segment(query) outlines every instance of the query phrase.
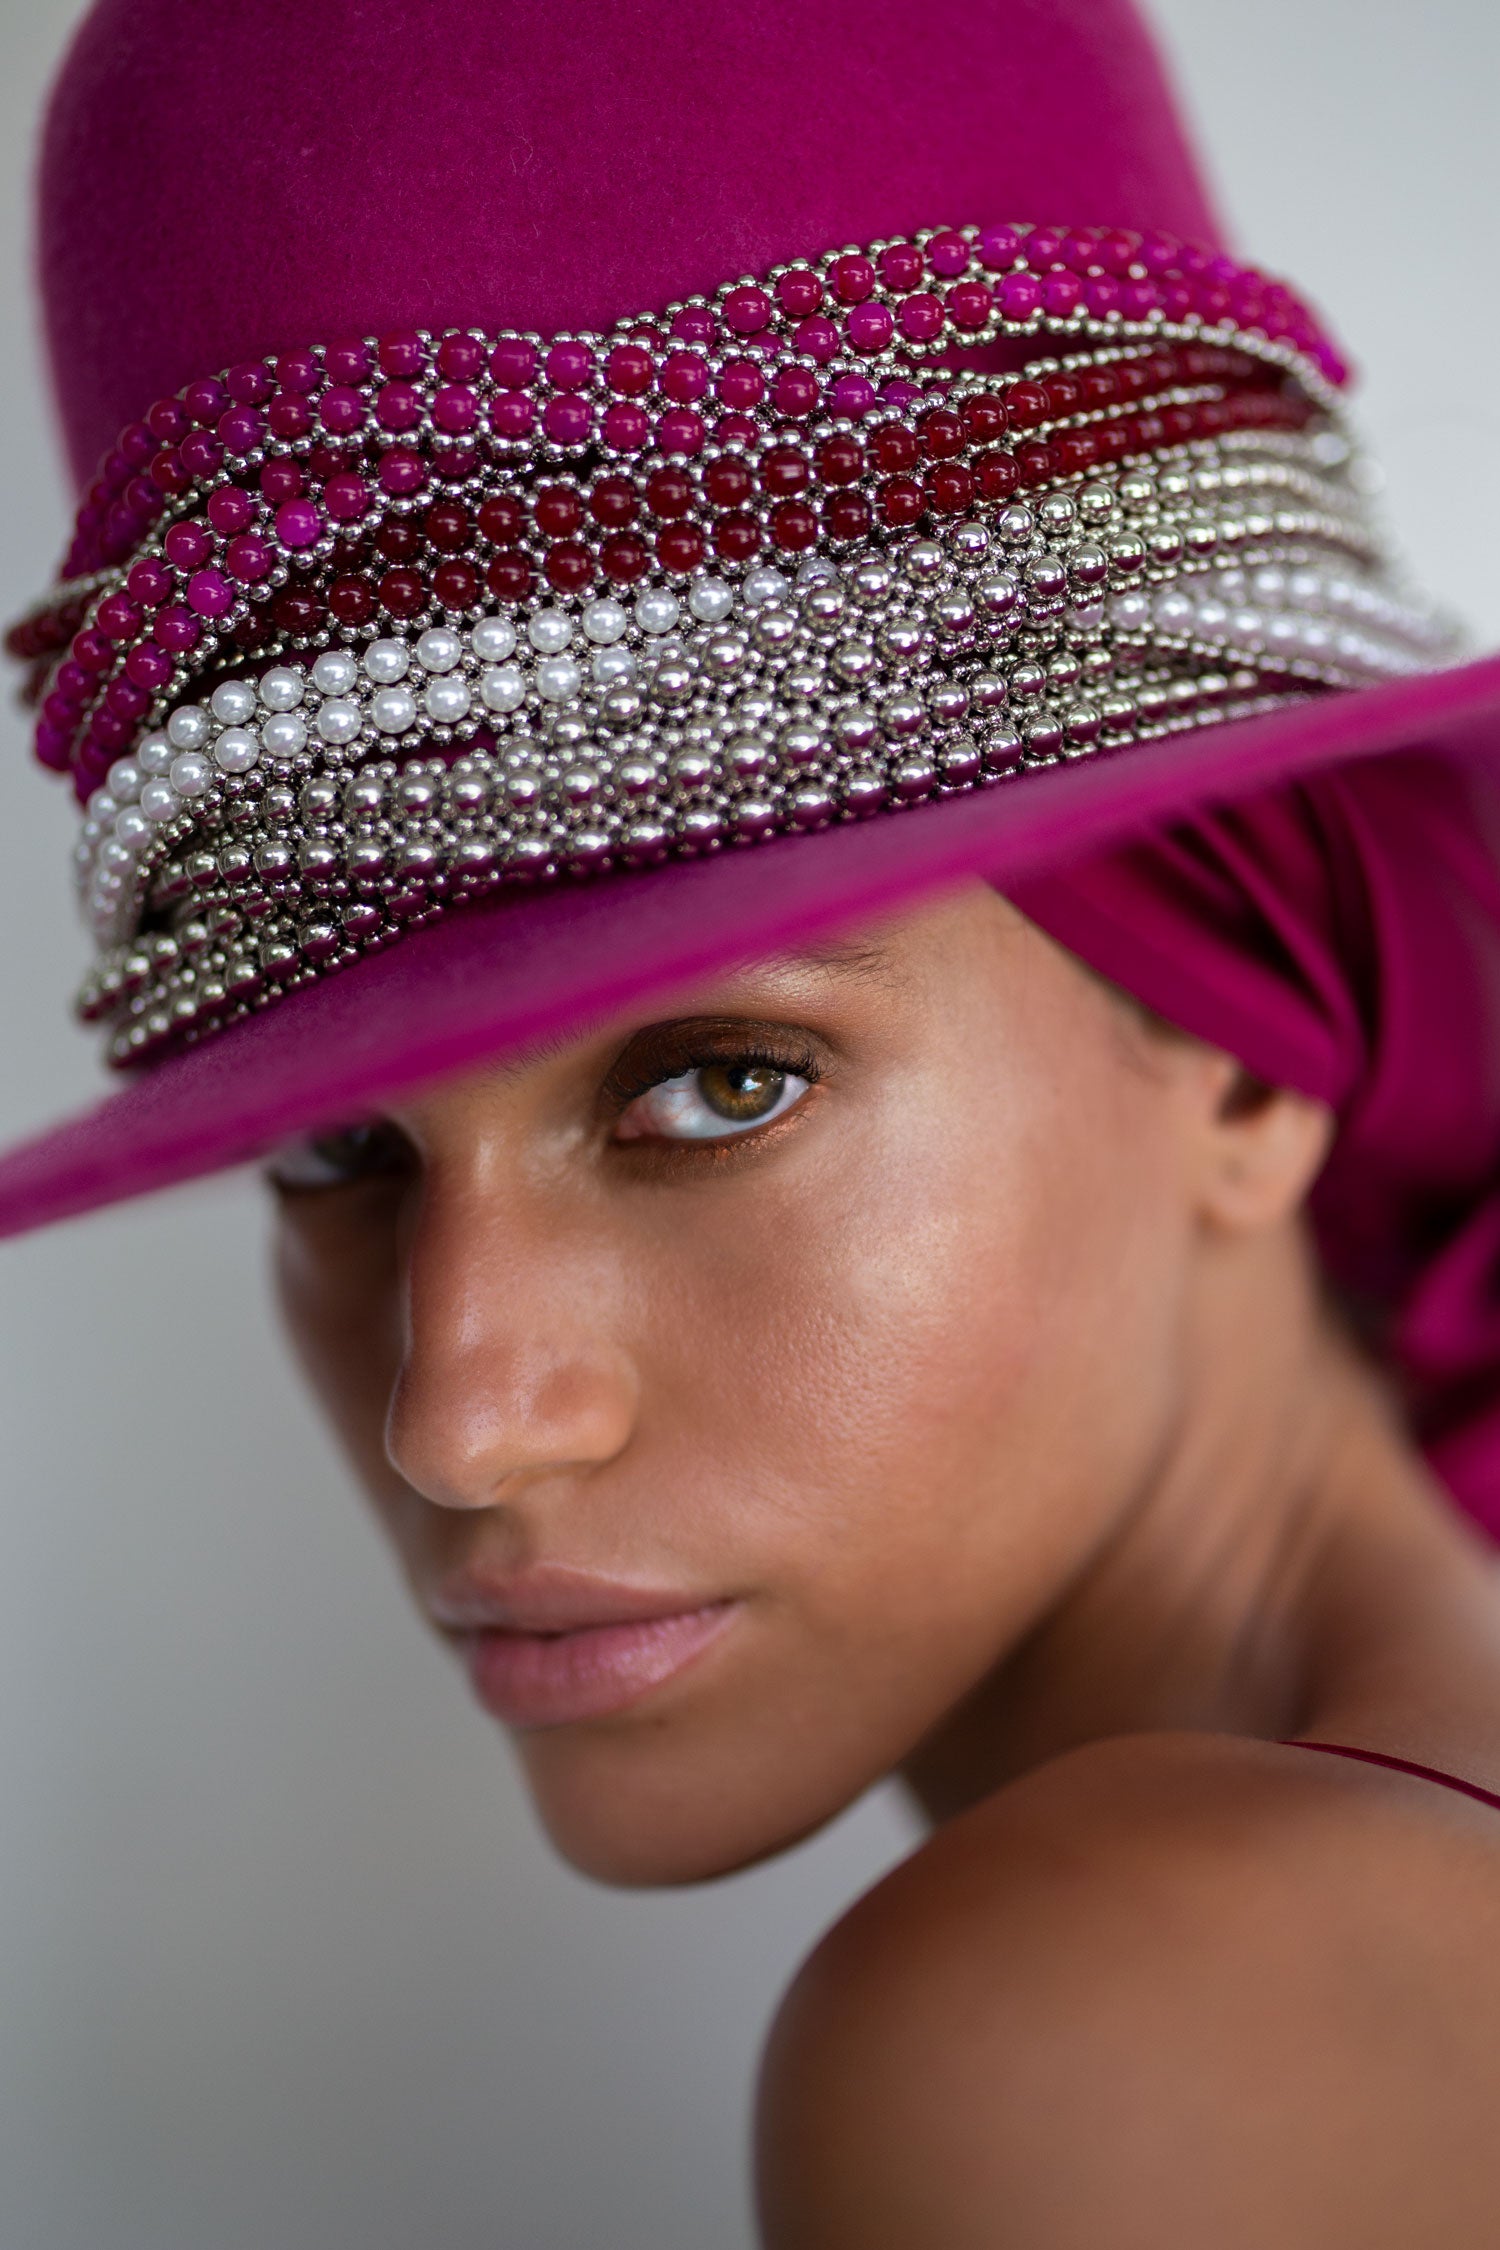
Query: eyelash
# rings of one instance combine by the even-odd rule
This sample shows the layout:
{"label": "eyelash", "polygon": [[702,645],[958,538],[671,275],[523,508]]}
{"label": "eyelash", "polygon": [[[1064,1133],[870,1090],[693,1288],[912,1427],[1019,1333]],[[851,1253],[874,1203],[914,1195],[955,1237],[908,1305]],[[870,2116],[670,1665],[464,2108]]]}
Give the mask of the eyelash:
{"label": "eyelash", "polygon": [[611,1105],[623,1110],[636,1100],[673,1079],[702,1069],[725,1066],[761,1070],[802,1078],[810,1085],[817,1083],[823,1073],[817,1058],[806,1050],[773,1052],[769,1046],[723,1044],[687,1047],[654,1057],[650,1068],[631,1079],[611,1073],[606,1089]]}

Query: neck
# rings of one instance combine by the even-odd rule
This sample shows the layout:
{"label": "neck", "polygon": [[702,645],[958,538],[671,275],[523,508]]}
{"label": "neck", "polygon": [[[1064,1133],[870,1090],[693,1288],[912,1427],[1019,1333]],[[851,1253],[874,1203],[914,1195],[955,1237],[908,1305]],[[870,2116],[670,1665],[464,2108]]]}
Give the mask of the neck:
{"label": "neck", "polygon": [[1480,1635],[1488,1695],[1500,1687],[1478,1552],[1437,1494],[1380,1388],[1321,1304],[1311,1254],[1301,1234],[1257,1244],[1249,1260],[1193,1309],[1186,1407],[1149,1478],[1061,1598],[905,1762],[901,1776],[929,1818],[942,1822],[1035,1765],[1095,1739],[1169,1728],[1234,1733],[1272,1739],[1335,1725],[1380,1727],[1383,1704],[1421,1696],[1422,1682],[1471,1624]]}

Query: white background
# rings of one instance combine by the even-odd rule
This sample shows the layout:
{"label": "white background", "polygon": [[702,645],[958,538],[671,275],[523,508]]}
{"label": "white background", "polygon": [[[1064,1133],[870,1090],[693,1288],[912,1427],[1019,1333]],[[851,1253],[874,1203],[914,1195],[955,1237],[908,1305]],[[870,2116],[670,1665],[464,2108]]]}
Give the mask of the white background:
{"label": "white background", "polygon": [[[12,2250],[582,2250],[747,2250],[744,2115],[757,2039],[791,1965],[846,1899],[908,1846],[914,1831],[885,1794],[782,1863],[712,1889],[657,1897],[613,1896],[558,1868],[538,1840],[502,1740],[421,1633],[282,1360],[264,1295],[264,1218],[252,1185],[237,1180],[0,1248],[0,2240]],[[1500,400],[1499,134],[1500,8],[1482,0],[1165,0],[1159,9],[1214,160],[1238,242],[1312,291],[1369,371],[1361,411],[1390,473],[1390,503],[1421,576],[1500,640]],[[68,901],[66,808],[27,761],[19,719],[0,717],[0,1137],[92,1096],[97,1065],[63,1007],[83,951]],[[40,585],[62,541],[64,500],[30,337],[24,242],[29,139],[44,82],[77,11],[62,0],[0,0],[0,610],[13,615]]]}

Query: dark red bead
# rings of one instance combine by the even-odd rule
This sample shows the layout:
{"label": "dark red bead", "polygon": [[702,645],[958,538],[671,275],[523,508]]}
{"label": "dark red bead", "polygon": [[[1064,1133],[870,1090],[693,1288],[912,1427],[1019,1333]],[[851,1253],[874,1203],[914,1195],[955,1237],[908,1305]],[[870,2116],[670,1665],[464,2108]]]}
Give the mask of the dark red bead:
{"label": "dark red bead", "polygon": [[189,427],[188,417],[180,400],[172,398],[159,401],[150,408],[145,419],[147,428],[161,446],[170,446],[180,442]]}
{"label": "dark red bead", "polygon": [[492,558],[486,570],[486,586],[497,599],[507,601],[521,601],[530,593],[534,571],[530,560],[520,549],[500,549]]}
{"label": "dark red bead", "polygon": [[656,556],[661,567],[670,573],[682,574],[697,568],[706,559],[707,541],[701,528],[693,522],[680,522],[668,526],[659,533],[656,540]]}
{"label": "dark red bead", "polygon": [[1008,417],[1004,401],[997,393],[985,392],[972,394],[962,402],[961,414],[965,432],[969,441],[976,444],[992,442],[1004,434],[1008,425]]}
{"label": "dark red bead", "polygon": [[728,363],[719,376],[715,387],[717,395],[724,404],[735,409],[748,410],[758,406],[764,398],[766,389],[765,377],[760,366],[750,359],[738,359]]}
{"label": "dark red bead", "polygon": [[176,449],[165,449],[154,456],[149,469],[150,479],[159,491],[170,496],[186,490],[191,480]]}
{"label": "dark red bead", "polygon": [[683,516],[693,504],[695,493],[693,481],[683,469],[664,467],[652,473],[646,484],[646,500],[653,513],[660,519],[671,520]]}
{"label": "dark red bead", "polygon": [[382,604],[393,618],[400,620],[415,616],[425,605],[425,595],[422,579],[414,569],[394,568],[385,573],[380,583],[379,592]]}
{"label": "dark red bead", "polygon": [[982,281],[959,282],[948,293],[946,302],[949,317],[958,328],[969,331],[978,330],[984,326],[994,306],[994,299],[990,288]]}
{"label": "dark red bead", "polygon": [[923,416],[919,426],[924,446],[929,457],[940,460],[953,458],[965,448],[966,434],[962,417],[952,409],[939,407]]}
{"label": "dark red bead", "polygon": [[887,287],[898,292],[912,291],[921,283],[925,270],[922,252],[913,244],[897,242],[881,253],[880,262],[881,276]]}
{"label": "dark red bead", "polygon": [[336,622],[349,626],[359,626],[373,618],[376,606],[373,590],[362,578],[346,576],[335,580],[330,587],[328,597],[329,612]]}
{"label": "dark red bead", "polygon": [[1068,375],[1058,375],[1048,379],[1043,386],[1047,396],[1049,415],[1053,418],[1061,418],[1078,412],[1082,404],[1082,392],[1078,378]]}
{"label": "dark red bead", "polygon": [[886,474],[898,474],[912,468],[920,457],[921,444],[915,433],[900,424],[893,423],[876,430],[872,440],[872,449],[877,467]]}
{"label": "dark red bead", "polygon": [[268,425],[273,435],[284,440],[294,440],[306,434],[312,425],[312,411],[308,400],[300,395],[283,393],[269,401],[265,410]]}
{"label": "dark red bead", "polygon": [[600,550],[600,565],[607,577],[617,584],[633,584],[644,576],[650,565],[650,554],[644,542],[633,534],[619,533],[605,540]]}
{"label": "dark red bead", "polygon": [[809,267],[795,267],[780,277],[776,285],[777,298],[782,310],[790,317],[800,319],[815,313],[823,302],[824,288],[820,277]]}
{"label": "dark red bead", "polygon": [[789,495],[802,492],[811,480],[811,471],[805,455],[794,446],[778,446],[770,449],[760,462],[760,478],[763,489],[770,495]]}
{"label": "dark red bead", "polygon": [[330,382],[339,385],[356,385],[364,381],[371,371],[372,360],[370,348],[363,339],[348,339],[330,345],[324,352],[324,366]]}
{"label": "dark red bead", "polygon": [[189,384],[182,395],[184,408],[190,420],[203,428],[212,428],[227,406],[227,395],[222,384],[215,378],[204,378]]}
{"label": "dark red bead", "polygon": [[1109,275],[1124,275],[1134,261],[1141,246],[1140,238],[1132,233],[1119,229],[1106,231],[1099,239],[1095,249],[1095,260]]}
{"label": "dark red bead", "polygon": [[778,413],[792,419],[801,419],[815,411],[821,396],[821,384],[811,370],[798,366],[785,367],[777,376],[773,390],[773,402]]}
{"label": "dark red bead", "polygon": [[873,262],[862,254],[850,253],[836,259],[831,269],[831,277],[836,295],[840,302],[850,305],[862,303],[872,295],[876,282],[876,272]]}
{"label": "dark red bead", "polygon": [[1057,472],[1057,464],[1051,448],[1045,443],[1031,441],[1019,447],[1016,456],[1024,484],[1037,485],[1050,480]]}
{"label": "dark red bead", "polygon": [[756,488],[756,480],[747,463],[737,455],[726,455],[710,463],[703,472],[703,489],[712,506],[724,508],[740,508],[752,496]]}
{"label": "dark red bead", "polygon": [[495,345],[490,357],[490,372],[496,385],[505,390],[521,390],[534,380],[538,366],[538,354],[535,346],[521,338],[503,338]]}
{"label": "dark red bead", "polygon": [[954,230],[945,230],[932,237],[926,245],[926,255],[929,266],[934,273],[946,277],[952,277],[966,272],[970,258],[970,246],[963,236]]}
{"label": "dark red bead", "polygon": [[437,351],[437,369],[446,380],[466,383],[479,375],[484,366],[486,351],[482,340],[466,334],[456,333],[445,337]]}
{"label": "dark red bead", "polygon": [[927,491],[930,504],[938,513],[949,514],[961,512],[972,504],[974,496],[974,479],[970,470],[961,464],[948,462],[930,471],[927,478]]}
{"label": "dark red bead", "polygon": [[714,544],[717,552],[725,561],[744,563],[758,552],[762,542],[762,529],[755,517],[747,513],[726,514],[719,518],[714,528]]}
{"label": "dark red bead", "polygon": [[1074,430],[1061,433],[1052,442],[1052,449],[1063,472],[1071,474],[1082,473],[1096,466],[1101,455],[1097,436],[1091,431]]}
{"label": "dark red bead", "polygon": [[283,457],[266,462],[260,471],[259,482],[262,495],[275,506],[302,495],[305,481],[300,465],[292,459]]}
{"label": "dark red bead", "polygon": [[466,508],[456,502],[444,502],[430,508],[425,516],[423,528],[429,545],[441,553],[455,554],[463,547],[469,537],[470,521]]}
{"label": "dark red bead", "polygon": [[520,499],[512,493],[502,493],[487,499],[478,510],[478,526],[485,538],[497,545],[510,545],[522,536],[526,526],[526,511]]}
{"label": "dark red bead", "polygon": [[844,492],[827,502],[823,511],[823,523],[827,535],[835,541],[848,541],[866,536],[871,529],[872,515],[869,503],[862,495]]}
{"label": "dark red bead", "polygon": [[305,636],[315,631],[323,620],[323,606],[317,594],[310,588],[293,584],[282,588],[274,598],[271,607],[275,622],[282,631],[297,636]]}
{"label": "dark red bead", "polygon": [[888,525],[896,529],[915,523],[924,512],[926,501],[922,487],[914,478],[899,476],[887,480],[880,486],[878,496],[882,512]]}
{"label": "dark red bead", "polygon": [[1135,442],[1138,448],[1154,449],[1167,441],[1165,427],[1161,414],[1147,413],[1135,417]]}
{"label": "dark red bead", "polygon": [[607,529],[622,529],[634,522],[640,511],[640,496],[633,482],[626,476],[605,474],[596,480],[589,496],[589,512],[597,523]]}
{"label": "dark red bead", "polygon": [[420,374],[425,364],[426,350],[417,332],[409,331],[386,336],[379,341],[377,352],[380,368],[387,376],[406,381]]}
{"label": "dark red bead", "polygon": [[570,538],[581,528],[584,518],[582,498],[572,487],[561,484],[547,484],[538,488],[534,500],[534,515],[539,530],[550,539]]}
{"label": "dark red bead", "polygon": [[1179,405],[1165,407],[1160,416],[1166,443],[1185,443],[1195,435],[1196,418],[1192,408]]}
{"label": "dark red bead", "polygon": [[578,594],[592,583],[596,569],[595,559],[588,547],[579,541],[565,541],[552,545],[547,554],[544,566],[546,579],[557,591],[567,594]]}
{"label": "dark red bead", "polygon": [[1012,386],[1007,394],[1006,403],[1012,427],[1023,428],[1034,426],[1048,417],[1049,405],[1046,389],[1041,383],[1023,382]]}
{"label": "dark red bead", "polygon": [[818,528],[818,519],[813,509],[801,501],[787,500],[778,504],[772,511],[770,526],[772,539],[778,549],[789,552],[802,552],[815,544]]}
{"label": "dark red bead", "polygon": [[723,316],[728,326],[737,334],[754,334],[766,328],[772,313],[771,300],[765,291],[754,285],[738,286],[729,292],[723,303]]}
{"label": "dark red bead", "polygon": [[1084,408],[1098,410],[1115,402],[1118,395],[1114,372],[1110,367],[1087,369],[1078,377]]}
{"label": "dark red bead", "polygon": [[478,571],[470,562],[463,560],[447,560],[435,570],[432,581],[434,596],[441,607],[454,611],[466,610],[478,604],[481,591],[481,583]]}
{"label": "dark red bead", "polygon": [[415,523],[408,517],[389,517],[376,531],[374,543],[376,550],[384,560],[393,563],[411,562],[421,550],[421,536]]}
{"label": "dark red bead", "polygon": [[641,345],[626,343],[615,347],[609,354],[605,366],[606,381],[613,392],[628,397],[636,397],[650,389],[655,373],[653,355]]}
{"label": "dark red bead", "polygon": [[710,381],[708,364],[700,354],[684,348],[669,354],[662,369],[661,388],[664,396],[676,404],[691,405],[704,395]]}
{"label": "dark red bead", "polygon": [[838,487],[854,483],[863,475],[866,465],[864,448],[857,440],[849,436],[836,435],[821,446],[817,455],[817,472],[819,481],[825,485]]}

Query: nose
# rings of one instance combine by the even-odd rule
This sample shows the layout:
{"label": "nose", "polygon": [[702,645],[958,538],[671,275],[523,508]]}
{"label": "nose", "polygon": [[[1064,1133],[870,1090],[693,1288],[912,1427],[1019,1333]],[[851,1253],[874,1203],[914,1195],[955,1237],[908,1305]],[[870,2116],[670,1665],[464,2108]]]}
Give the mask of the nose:
{"label": "nose", "polygon": [[403,1354],[387,1412],[387,1458],[406,1483],[440,1507],[469,1510],[499,1506],[537,1480],[595,1469],[619,1455],[635,1424],[639,1385],[634,1364],[614,1328],[620,1294],[599,1229],[516,1186],[429,1178],[414,1218],[404,1266]]}

